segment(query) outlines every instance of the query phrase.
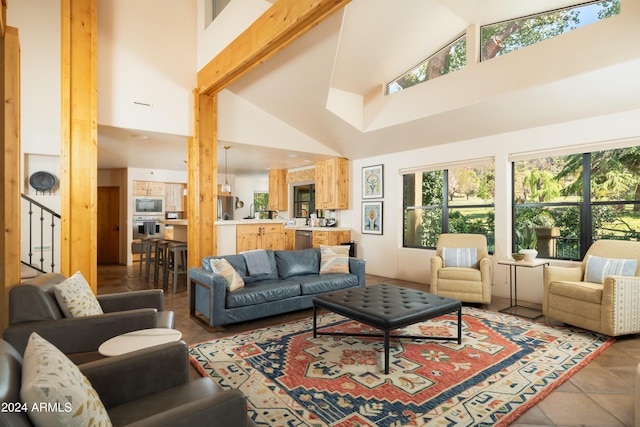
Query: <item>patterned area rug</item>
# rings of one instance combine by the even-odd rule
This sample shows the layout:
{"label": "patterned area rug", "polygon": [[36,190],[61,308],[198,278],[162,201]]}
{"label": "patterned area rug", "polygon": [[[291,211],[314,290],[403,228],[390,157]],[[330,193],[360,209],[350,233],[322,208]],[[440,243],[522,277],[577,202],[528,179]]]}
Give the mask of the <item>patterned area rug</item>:
{"label": "patterned area rug", "polygon": [[[418,426],[427,425],[484,426],[507,426],[612,343],[614,339],[577,329],[548,327],[515,316],[463,307],[463,343],[414,339],[391,339],[390,374],[384,376],[384,351],[382,338],[337,336],[319,336],[313,339],[311,318],[191,346],[191,362],[202,375],[211,375],[223,388],[240,388],[248,398],[251,416],[258,426]],[[411,335],[456,336],[456,315],[451,314],[396,331]],[[319,315],[319,324],[330,330],[357,333],[379,333],[379,331],[335,314]]]}

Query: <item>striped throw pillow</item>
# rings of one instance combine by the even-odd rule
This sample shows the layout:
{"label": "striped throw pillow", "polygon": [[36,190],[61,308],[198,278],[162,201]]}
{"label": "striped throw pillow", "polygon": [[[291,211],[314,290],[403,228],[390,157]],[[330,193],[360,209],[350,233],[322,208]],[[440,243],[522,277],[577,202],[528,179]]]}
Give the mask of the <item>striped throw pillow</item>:
{"label": "striped throw pillow", "polygon": [[319,274],[342,273],[349,273],[349,246],[328,246],[320,245],[321,254],[320,269]]}
{"label": "striped throw pillow", "polygon": [[638,265],[638,260],[634,259],[625,259],[607,258],[589,255],[587,255],[587,259],[585,271],[585,281],[595,283],[604,283],[606,277],[611,276],[634,276]]}
{"label": "striped throw pillow", "polygon": [[474,247],[470,248],[451,248],[443,247],[441,253],[442,253],[443,263],[444,267],[471,267],[476,268],[478,267],[477,254],[477,248]]}
{"label": "striped throw pillow", "polygon": [[211,267],[214,273],[222,275],[225,279],[226,283],[226,287],[229,292],[231,292],[244,287],[245,283],[241,276],[240,276],[229,262],[225,259],[218,259],[212,258],[210,262]]}

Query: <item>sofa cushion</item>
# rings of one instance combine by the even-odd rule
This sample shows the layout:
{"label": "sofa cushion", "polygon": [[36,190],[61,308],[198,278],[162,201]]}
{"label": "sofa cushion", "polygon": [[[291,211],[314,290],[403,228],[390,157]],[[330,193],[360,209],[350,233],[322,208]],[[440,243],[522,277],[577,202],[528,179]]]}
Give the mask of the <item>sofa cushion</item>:
{"label": "sofa cushion", "polygon": [[274,251],[266,250],[271,268],[271,273],[258,275],[249,275],[246,263],[244,256],[238,254],[236,255],[210,256],[203,258],[202,266],[205,271],[212,272],[210,261],[212,259],[218,259],[223,258],[227,260],[240,275],[245,283],[245,284],[258,281],[276,279],[278,278],[278,274]]}
{"label": "sofa cushion", "polygon": [[477,256],[477,248],[473,247],[467,248],[453,248],[443,247],[441,253],[442,253],[443,265],[445,267],[465,267],[476,268],[478,267]]}
{"label": "sofa cushion", "polygon": [[55,409],[36,411],[31,410],[27,413],[35,426],[112,426],[106,410],[97,393],[77,366],[68,359],[61,351],[37,334],[31,333],[25,351],[22,372],[21,400],[30,408],[42,405]]}
{"label": "sofa cushion", "polygon": [[609,276],[635,276],[638,260],[636,259],[628,259],[606,258],[597,256],[587,255],[584,280],[587,282],[600,283],[604,283],[605,278]]}
{"label": "sofa cushion", "polygon": [[320,275],[335,273],[349,274],[349,252],[350,248],[347,246],[329,246],[321,245],[320,248],[321,253],[320,268]]}
{"label": "sofa cushion", "polygon": [[358,287],[358,277],[354,274],[345,274],[329,273],[331,274],[319,275],[313,275],[295,276],[284,279],[284,281],[299,284],[302,295],[311,295],[326,292],[334,291],[351,287]]}
{"label": "sofa cushion", "polygon": [[234,292],[227,293],[226,300],[226,308],[233,308],[258,304],[299,296],[301,295],[300,284],[284,281],[277,279],[271,279],[258,282],[244,284],[246,286]]}
{"label": "sofa cushion", "polygon": [[225,278],[226,286],[227,291],[232,292],[245,286],[242,278],[236,271],[230,263],[225,259],[214,259],[216,258],[210,260],[213,272],[221,275]]}
{"label": "sofa cushion", "polygon": [[438,279],[448,279],[464,281],[475,281],[479,282],[482,280],[481,273],[479,269],[472,268],[456,267],[449,267],[449,268],[438,269]]}
{"label": "sofa cushion", "polygon": [[298,250],[288,251],[284,250],[274,251],[277,266],[278,274],[281,279],[287,278],[292,276],[310,274],[318,274],[319,268],[318,251],[315,249],[304,249],[302,250]]}
{"label": "sofa cushion", "polygon": [[79,317],[104,314],[96,296],[91,289],[88,283],[80,271],[79,271],[61,283],[54,285],[54,291],[55,297],[59,305],[66,317]]}
{"label": "sofa cushion", "polygon": [[551,283],[549,286],[549,294],[561,296],[574,300],[580,300],[596,304],[602,304],[603,285],[597,283],[585,282],[557,281]]}

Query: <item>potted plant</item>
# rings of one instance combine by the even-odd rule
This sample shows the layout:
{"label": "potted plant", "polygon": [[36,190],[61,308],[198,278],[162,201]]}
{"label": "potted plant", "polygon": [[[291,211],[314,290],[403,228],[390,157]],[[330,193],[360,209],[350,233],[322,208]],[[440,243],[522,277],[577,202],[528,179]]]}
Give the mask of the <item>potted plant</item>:
{"label": "potted plant", "polygon": [[537,248],[537,237],[535,228],[529,225],[519,237],[521,245],[520,253],[524,254],[525,258],[524,257],[525,261],[533,261],[536,257],[538,253]]}

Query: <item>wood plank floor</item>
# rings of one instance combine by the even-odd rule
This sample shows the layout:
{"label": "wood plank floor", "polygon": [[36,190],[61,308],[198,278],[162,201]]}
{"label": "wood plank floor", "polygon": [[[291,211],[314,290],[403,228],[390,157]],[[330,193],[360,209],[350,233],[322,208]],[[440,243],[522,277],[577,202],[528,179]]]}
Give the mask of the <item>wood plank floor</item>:
{"label": "wood plank floor", "polygon": [[[512,426],[518,427],[531,426],[572,426],[615,427],[634,426],[635,379],[636,366],[640,363],[640,338],[635,335],[620,338],[592,362],[551,393],[543,400],[520,417]],[[311,309],[291,313],[233,325],[218,329],[215,333],[208,332],[189,317],[187,293],[185,284],[181,283],[176,294],[165,290],[165,308],[176,312],[176,328],[183,333],[183,338],[189,345],[242,332],[311,316]],[[98,269],[98,293],[103,294],[155,288],[153,281],[142,278],[139,274],[139,268],[137,264],[133,266],[101,265]],[[389,283],[421,290],[428,291],[428,285],[376,276],[367,275],[367,285],[379,283]],[[508,306],[508,299],[494,297],[491,304],[481,307],[490,310],[497,310]],[[198,376],[194,368],[192,376]]]}

